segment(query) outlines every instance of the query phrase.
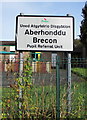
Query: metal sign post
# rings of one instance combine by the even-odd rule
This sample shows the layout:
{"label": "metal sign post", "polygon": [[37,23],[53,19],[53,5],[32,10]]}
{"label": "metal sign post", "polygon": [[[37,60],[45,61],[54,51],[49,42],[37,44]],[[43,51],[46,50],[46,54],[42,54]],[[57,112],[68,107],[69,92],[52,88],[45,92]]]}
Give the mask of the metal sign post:
{"label": "metal sign post", "polygon": [[[71,52],[68,52],[67,55],[67,109],[68,117],[70,112],[71,114]],[[69,15],[71,14],[67,14],[67,17],[71,16]],[[73,36],[73,38],[74,38],[74,37]]]}
{"label": "metal sign post", "polygon": [[[23,52],[21,51],[19,51],[19,72],[20,82],[21,86],[23,83],[22,79],[23,73]],[[22,98],[23,96],[22,89],[23,88],[19,87],[19,101],[20,99],[19,106],[19,117],[22,118]],[[20,12],[20,16],[23,16],[25,14],[21,13]],[[16,40],[18,36],[17,30],[16,33]]]}
{"label": "metal sign post", "polygon": [[[20,60],[19,62],[20,64],[19,74],[20,78],[20,83],[22,86],[22,80],[23,68],[23,53],[21,52],[19,52]],[[19,101],[20,99],[19,106],[19,111],[20,119],[22,117],[21,113],[22,109],[22,95],[23,97],[22,89],[23,88],[19,87]]]}
{"label": "metal sign post", "polygon": [[71,53],[67,53],[67,109],[68,115],[71,111]]}
{"label": "metal sign post", "polygon": [[[73,46],[74,30],[73,32],[74,24],[74,20],[73,16],[49,16],[31,15],[25,15],[21,14],[16,17],[16,31],[17,35],[16,44],[16,50],[18,51],[56,51],[54,52],[61,51],[73,51]],[[56,66],[56,116],[57,120],[61,119],[60,118],[60,78],[59,63],[59,59],[57,56],[56,61],[57,59]],[[68,86],[68,112],[72,111],[71,110],[71,55],[69,52],[68,57],[68,69],[67,76]],[[21,76],[23,69],[23,59],[22,61],[23,56],[22,52],[20,52],[20,76]],[[19,93],[20,99],[22,96],[22,91],[20,88],[20,95]],[[22,82],[22,79],[19,80]],[[21,104],[20,102],[20,106],[21,108]],[[67,44],[68,42],[68,46]]]}

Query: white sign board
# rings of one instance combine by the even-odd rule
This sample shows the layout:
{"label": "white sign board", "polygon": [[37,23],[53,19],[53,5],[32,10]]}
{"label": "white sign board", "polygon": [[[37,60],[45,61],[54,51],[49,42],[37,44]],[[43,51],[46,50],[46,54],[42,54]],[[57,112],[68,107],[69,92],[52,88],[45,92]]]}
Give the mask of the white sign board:
{"label": "white sign board", "polygon": [[73,51],[73,35],[74,37],[73,28],[74,30],[73,25],[74,27],[73,23],[74,19],[72,16],[30,16],[25,15],[21,16],[17,16],[16,19],[16,31],[17,37],[16,41],[17,45],[16,46],[16,50],[26,50],[33,51],[31,50],[38,51]]}

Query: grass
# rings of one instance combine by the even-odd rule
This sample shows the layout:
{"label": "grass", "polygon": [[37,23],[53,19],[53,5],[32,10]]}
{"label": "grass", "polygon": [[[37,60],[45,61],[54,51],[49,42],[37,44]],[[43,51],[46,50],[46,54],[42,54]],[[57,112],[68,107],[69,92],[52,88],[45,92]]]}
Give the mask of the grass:
{"label": "grass", "polygon": [[[84,116],[84,112],[81,111],[84,111],[82,108],[86,107],[85,108],[85,113],[87,116],[86,106],[87,108],[87,101],[86,103],[87,99],[86,95],[87,97],[87,91],[86,93],[87,89],[87,68],[72,68],[72,72],[76,74],[82,78],[83,78],[83,82],[75,83],[73,84],[75,84],[73,88],[76,87],[75,93],[74,91],[72,91],[76,94],[74,94],[73,101],[74,108],[71,110],[74,110],[74,112],[78,105],[78,107],[79,113],[78,114],[78,118],[81,114],[81,116]],[[79,104],[80,101],[80,105],[77,104]]]}
{"label": "grass", "polygon": [[[26,93],[23,97],[22,105],[24,113],[26,111],[27,116],[26,114],[25,117],[26,119],[26,116],[30,118],[31,116],[31,118],[33,117],[35,117],[33,118],[38,117],[42,119],[44,117],[49,118],[53,117],[51,118],[55,119],[54,113],[51,112],[56,108],[53,108],[53,105],[55,105],[55,99],[54,101],[55,96],[55,92],[56,94],[54,86],[50,87],[52,86],[48,87],[50,86],[31,86],[31,90],[29,87],[26,91]],[[16,91],[12,88],[3,88],[3,117],[10,117],[10,118],[14,116],[14,118],[18,117],[19,116],[18,107],[19,102],[18,99],[20,97],[17,97],[18,95]],[[10,111],[7,111],[8,110]],[[15,113],[17,114],[14,114]]]}
{"label": "grass", "polygon": [[87,68],[72,68],[72,72],[84,78],[87,78]]}
{"label": "grass", "polygon": [[[27,115],[24,117],[29,116],[33,116],[37,117],[41,119],[43,118],[43,115],[46,119],[50,118],[49,119],[51,118],[55,120],[56,118],[56,87],[54,86],[31,86],[31,88],[28,88],[26,91],[26,95],[24,96],[24,100],[23,104],[24,104],[23,108],[24,112],[26,112]],[[84,118],[86,113],[85,114],[85,109],[87,98],[86,99],[87,93],[86,94],[87,88],[87,82],[83,82],[77,83],[76,82],[72,84],[72,113],[70,113],[70,117],[73,118]],[[13,88],[3,88],[2,90],[3,92],[2,91],[3,104],[2,102],[3,110],[4,117],[10,116],[8,117],[18,117],[18,107],[19,103],[18,98],[19,98],[17,90],[16,92]],[[66,118],[67,110],[66,112],[67,106],[67,92],[66,85],[62,85],[60,88],[60,111],[61,111],[60,115],[62,118]]]}
{"label": "grass", "polygon": [[[22,118],[29,118],[30,120],[39,119],[37,120],[45,119],[49,120],[51,119],[56,120],[56,86],[52,85],[44,86],[45,85],[39,86],[38,84],[38,86],[30,84],[27,86],[23,86],[23,92],[22,99],[19,98],[19,93],[20,91],[16,84],[16,86],[11,86],[8,88],[2,88],[2,114],[3,118],[13,118],[13,119],[21,117]],[[72,87],[71,92],[72,99],[71,104],[72,112],[68,113],[69,114],[69,118],[84,118],[86,117],[86,113],[87,95],[86,90],[87,92],[87,81],[84,79],[83,81],[75,82],[72,83]],[[64,84],[60,86],[60,117],[62,118],[66,118],[67,112],[67,88],[66,84]],[[86,71],[87,69],[79,68],[73,68],[72,71],[76,74],[77,74],[82,77],[87,77]],[[21,104],[21,109],[19,106],[20,102]]]}

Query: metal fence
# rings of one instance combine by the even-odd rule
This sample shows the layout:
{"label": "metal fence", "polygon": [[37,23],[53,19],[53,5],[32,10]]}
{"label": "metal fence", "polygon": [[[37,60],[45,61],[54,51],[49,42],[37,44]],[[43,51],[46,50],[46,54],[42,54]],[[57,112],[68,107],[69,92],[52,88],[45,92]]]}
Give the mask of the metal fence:
{"label": "metal fence", "polygon": [[[8,60],[0,61],[0,65],[2,65],[0,75],[1,80],[2,78],[1,87],[2,85],[2,90],[0,87],[0,92],[2,91],[2,114],[2,118],[11,118],[13,119],[20,118],[32,120],[36,119],[39,120],[56,120],[56,106],[57,108],[56,102],[57,104],[56,97],[57,93],[56,88],[56,76],[57,78],[56,72],[56,68],[57,68],[56,64],[56,60],[55,59],[53,64],[53,62],[45,61],[35,61],[35,62],[29,59],[24,60],[22,61],[23,65],[23,71],[20,76],[19,71],[19,65],[20,61],[19,59],[13,62]],[[60,118],[63,119],[69,118],[70,119],[82,119],[86,120],[87,118],[87,68],[87,59],[83,58],[72,58],[71,61],[72,70],[71,79],[71,109],[70,114],[67,110],[68,105],[67,92],[67,58],[63,58],[65,59],[60,59],[59,66],[60,74],[60,92],[59,90],[60,98],[60,109]]]}
{"label": "metal fence", "polygon": [[[60,66],[60,118],[65,118],[66,115],[67,118],[74,119],[87,119],[87,92],[86,94],[87,86],[87,59],[85,58],[71,58],[71,90],[68,85],[69,84],[67,80],[68,79],[67,77],[67,73],[68,59],[66,58],[64,59],[60,59],[60,64],[59,62]],[[69,92],[68,94],[69,91],[67,90],[70,90],[70,94],[71,98],[70,105],[68,100],[69,94],[68,96]],[[70,111],[67,110],[70,108]],[[63,92],[64,90],[65,92],[65,93]],[[65,77],[64,75],[65,73]],[[62,88],[63,86],[63,90]]]}

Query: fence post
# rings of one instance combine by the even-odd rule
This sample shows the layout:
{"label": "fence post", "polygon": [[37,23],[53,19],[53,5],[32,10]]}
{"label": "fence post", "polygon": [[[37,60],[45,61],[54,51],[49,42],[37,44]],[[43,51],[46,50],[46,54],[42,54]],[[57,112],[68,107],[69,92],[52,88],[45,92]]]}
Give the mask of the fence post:
{"label": "fence post", "polygon": [[60,120],[60,71],[59,67],[60,61],[58,55],[56,58],[56,120]]}
{"label": "fence post", "polygon": [[68,116],[70,112],[71,114],[71,53],[67,53],[67,108]]}

